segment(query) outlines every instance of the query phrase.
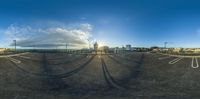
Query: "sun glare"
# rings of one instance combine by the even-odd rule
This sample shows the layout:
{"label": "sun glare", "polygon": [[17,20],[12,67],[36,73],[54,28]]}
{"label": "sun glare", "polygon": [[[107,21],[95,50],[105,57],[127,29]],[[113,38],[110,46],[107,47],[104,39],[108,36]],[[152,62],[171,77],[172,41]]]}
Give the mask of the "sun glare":
{"label": "sun glare", "polygon": [[105,44],[103,42],[99,41],[98,43],[99,47],[105,46]]}

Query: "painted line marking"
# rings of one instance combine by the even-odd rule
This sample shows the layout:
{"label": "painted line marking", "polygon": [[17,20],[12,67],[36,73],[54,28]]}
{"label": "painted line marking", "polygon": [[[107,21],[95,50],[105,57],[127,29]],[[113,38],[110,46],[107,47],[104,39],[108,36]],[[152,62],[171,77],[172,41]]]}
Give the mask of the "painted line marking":
{"label": "painted line marking", "polygon": [[24,56],[17,56],[25,59],[32,59],[30,57]]}
{"label": "painted line marking", "polygon": [[22,62],[18,60],[10,57],[7,58],[11,59],[9,60],[17,64],[21,63]]}
{"label": "painted line marking", "polygon": [[90,55],[85,56],[88,58],[89,58],[92,56]]}
{"label": "painted line marking", "polygon": [[166,56],[168,57],[163,57],[157,58],[160,60],[166,59],[172,57],[170,56]]}
{"label": "painted line marking", "polygon": [[27,54],[30,52],[26,52],[24,53],[15,54],[7,55],[0,55],[0,57],[4,57],[2,58],[8,57],[17,56]]}
{"label": "painted line marking", "polygon": [[[197,57],[192,57],[191,67],[194,68],[198,68],[199,66],[198,60]],[[196,63],[196,66],[194,66],[194,59]]]}
{"label": "painted line marking", "polygon": [[190,58],[195,57],[200,58],[200,55],[195,55],[197,56],[193,55],[189,56],[191,55],[176,55],[170,54],[158,53],[158,54],[171,56],[172,57],[177,57]]}
{"label": "painted line marking", "polygon": [[174,64],[183,59],[182,57],[179,57],[169,62],[169,64]]}
{"label": "painted line marking", "polygon": [[111,57],[113,57],[113,55],[108,55]]}
{"label": "painted line marking", "polygon": [[195,61],[196,59],[196,64],[199,68],[198,58],[196,56]]}

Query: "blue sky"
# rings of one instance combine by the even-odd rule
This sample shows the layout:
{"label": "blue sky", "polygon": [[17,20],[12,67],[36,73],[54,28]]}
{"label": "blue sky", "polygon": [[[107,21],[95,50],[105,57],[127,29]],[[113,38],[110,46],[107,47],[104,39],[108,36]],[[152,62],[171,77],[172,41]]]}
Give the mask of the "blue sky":
{"label": "blue sky", "polygon": [[169,47],[200,47],[200,1],[196,0],[5,0],[0,2],[0,47],[8,47],[12,45],[12,40],[17,38],[18,46],[24,47],[41,46],[56,46],[54,45],[62,46],[66,43],[73,47],[87,47],[89,38],[92,44],[96,40],[102,44],[100,45],[108,45],[113,47],[127,44],[131,44],[133,46],[147,47],[154,46],[164,46],[163,43],[167,41]]}

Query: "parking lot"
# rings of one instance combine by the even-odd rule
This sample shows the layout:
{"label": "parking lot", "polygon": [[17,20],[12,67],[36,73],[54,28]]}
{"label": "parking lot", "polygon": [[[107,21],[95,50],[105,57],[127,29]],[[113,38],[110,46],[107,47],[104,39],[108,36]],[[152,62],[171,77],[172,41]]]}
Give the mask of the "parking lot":
{"label": "parking lot", "polygon": [[134,52],[126,54],[96,54],[98,55],[90,54],[78,54],[56,53],[30,53],[20,54],[12,56],[0,58],[0,95],[1,99],[64,99],[69,98],[80,99],[99,99],[103,98],[110,99],[116,98],[119,99],[123,98],[124,99],[143,98],[147,99],[152,98],[171,98],[180,99],[193,98],[199,94],[198,90],[200,87],[200,70],[198,67],[199,60],[198,57],[181,57],[158,54],[141,52]]}

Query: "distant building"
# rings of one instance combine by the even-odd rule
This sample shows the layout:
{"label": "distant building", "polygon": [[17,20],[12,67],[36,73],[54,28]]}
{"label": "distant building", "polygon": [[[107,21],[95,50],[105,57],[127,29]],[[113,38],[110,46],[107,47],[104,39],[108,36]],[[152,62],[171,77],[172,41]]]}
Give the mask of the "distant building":
{"label": "distant building", "polygon": [[151,48],[151,51],[154,52],[164,52],[174,54],[200,54],[200,48]]}
{"label": "distant building", "polygon": [[98,48],[98,44],[99,43],[95,42],[94,46],[94,50],[97,54]]}
{"label": "distant building", "polygon": [[4,53],[6,50],[6,48],[0,48],[0,54]]}
{"label": "distant building", "polygon": [[126,49],[123,45],[122,47],[122,51],[124,51]]}
{"label": "distant building", "polygon": [[194,53],[200,53],[200,49],[198,48],[197,47],[194,51]]}
{"label": "distant building", "polygon": [[184,52],[188,53],[199,54],[200,52],[200,48],[186,48],[185,47]]}
{"label": "distant building", "polygon": [[183,48],[174,48],[172,51],[175,53],[179,53],[182,49]]}
{"label": "distant building", "polygon": [[126,49],[127,51],[131,51],[131,45],[126,45]]}
{"label": "distant building", "polygon": [[103,46],[98,49],[104,52],[107,53],[109,52],[109,47],[107,46]]}
{"label": "distant building", "polygon": [[115,54],[119,53],[119,47],[115,47],[117,48],[114,48],[114,52]]}

